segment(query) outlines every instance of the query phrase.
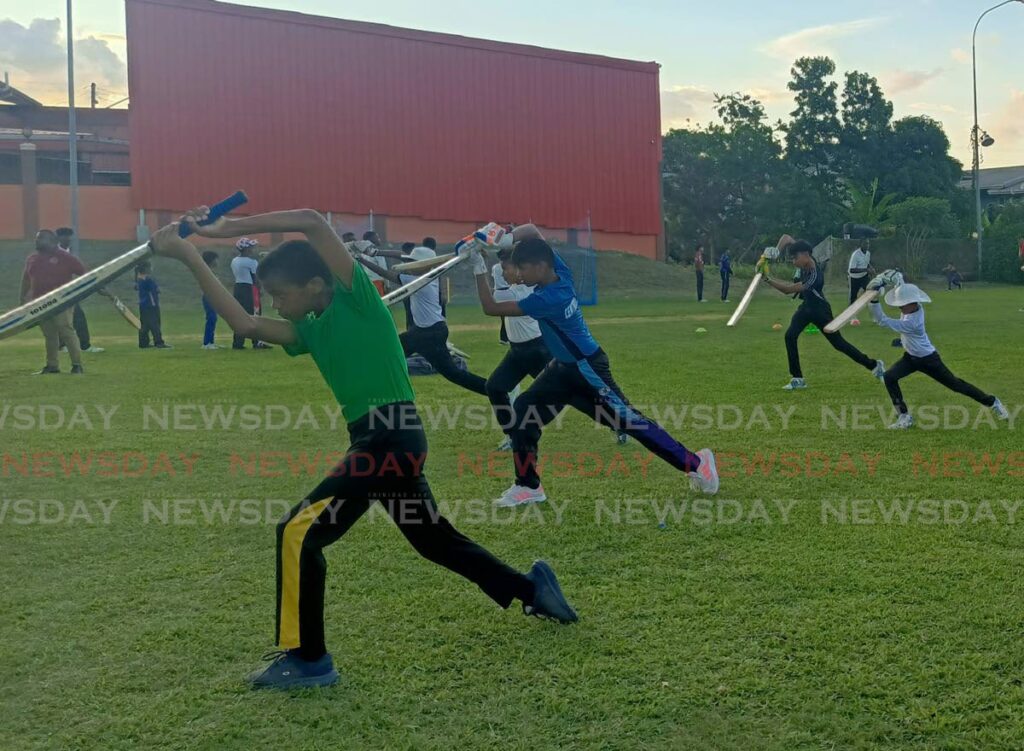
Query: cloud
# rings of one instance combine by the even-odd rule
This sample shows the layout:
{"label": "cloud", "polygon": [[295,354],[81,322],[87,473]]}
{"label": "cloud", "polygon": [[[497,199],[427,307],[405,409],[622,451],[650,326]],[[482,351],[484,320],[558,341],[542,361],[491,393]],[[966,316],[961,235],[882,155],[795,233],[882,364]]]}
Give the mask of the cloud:
{"label": "cloud", "polygon": [[1024,146],[1024,90],[1011,89],[1009,101],[995,113],[994,117],[986,119],[985,128],[996,138],[996,149],[1002,148],[1004,150]]}
{"label": "cloud", "polygon": [[693,85],[681,85],[671,87],[661,92],[661,106],[663,129],[686,127],[691,120],[710,119],[713,114],[714,92],[706,87]]}
{"label": "cloud", "polygon": [[760,51],[773,57],[790,61],[802,56],[834,54],[831,42],[837,39],[861,33],[877,26],[886,19],[880,18],[867,18],[806,28],[776,38],[758,48]]}
{"label": "cloud", "polygon": [[953,48],[950,52],[950,56],[956,63],[966,64],[971,62],[971,54],[967,51],[959,47],[957,48]]}
{"label": "cloud", "polygon": [[[11,83],[29,95],[45,103],[67,103],[66,45],[60,20],[36,18],[27,27],[9,19],[0,21],[0,69],[10,71],[12,79]],[[110,95],[127,93],[127,69],[125,63],[111,48],[105,34],[75,40],[75,65],[76,83],[85,86],[95,81],[99,90]]]}
{"label": "cloud", "polygon": [[929,71],[897,69],[884,75],[884,89],[889,95],[902,93],[914,90],[937,78],[945,71],[940,67]]}
{"label": "cloud", "polygon": [[964,114],[957,108],[949,104],[940,104],[925,102],[916,102],[908,105],[908,108],[926,113],[941,112],[941,113],[959,115]]}

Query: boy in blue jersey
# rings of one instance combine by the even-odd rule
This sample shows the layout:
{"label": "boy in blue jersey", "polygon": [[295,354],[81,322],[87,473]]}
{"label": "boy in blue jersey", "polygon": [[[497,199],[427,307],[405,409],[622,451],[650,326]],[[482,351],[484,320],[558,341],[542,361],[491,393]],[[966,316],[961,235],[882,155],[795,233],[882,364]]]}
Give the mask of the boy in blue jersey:
{"label": "boy in blue jersey", "polygon": [[537,469],[537,451],[542,429],[569,404],[608,428],[628,434],[658,456],[692,478],[691,486],[709,494],[717,492],[719,483],[714,457],[709,448],[693,453],[669,435],[662,427],[633,408],[612,377],[608,357],[592,336],[582,315],[569,268],[551,248],[534,225],[522,225],[512,232],[513,253],[512,258],[523,284],[537,286],[532,294],[518,301],[496,302],[487,283],[487,268],[481,256],[474,266],[479,296],[484,313],[491,316],[530,316],[538,321],[544,341],[554,358],[529,388],[515,400],[515,424],[511,432],[516,480],[497,502],[499,506],[517,506],[546,500]]}

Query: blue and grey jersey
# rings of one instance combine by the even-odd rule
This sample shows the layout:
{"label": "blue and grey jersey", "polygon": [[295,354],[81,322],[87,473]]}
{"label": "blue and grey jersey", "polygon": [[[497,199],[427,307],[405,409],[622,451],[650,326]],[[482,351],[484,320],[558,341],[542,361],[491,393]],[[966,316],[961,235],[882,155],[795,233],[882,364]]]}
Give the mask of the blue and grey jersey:
{"label": "blue and grey jersey", "polygon": [[554,358],[562,363],[575,363],[591,356],[599,350],[599,346],[591,334],[582,314],[574,288],[571,270],[556,253],[554,269],[559,278],[556,282],[538,287],[532,294],[519,301],[520,309],[539,323],[543,339]]}

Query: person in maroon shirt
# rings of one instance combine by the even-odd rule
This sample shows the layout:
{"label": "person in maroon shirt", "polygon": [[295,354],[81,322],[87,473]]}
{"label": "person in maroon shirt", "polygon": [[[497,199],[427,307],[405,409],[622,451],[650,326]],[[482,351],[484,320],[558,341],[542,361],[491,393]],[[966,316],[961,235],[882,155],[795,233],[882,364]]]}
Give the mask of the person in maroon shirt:
{"label": "person in maroon shirt", "polygon": [[[35,251],[26,260],[21,286],[21,302],[25,303],[49,292],[85,273],[86,269],[79,259],[59,248],[56,234],[52,230],[45,229],[38,232],[35,239]],[[79,340],[72,323],[72,309],[67,309],[48,318],[39,325],[46,341],[46,366],[36,374],[60,373],[58,357],[61,340],[66,344],[71,359],[73,375],[83,373]]]}

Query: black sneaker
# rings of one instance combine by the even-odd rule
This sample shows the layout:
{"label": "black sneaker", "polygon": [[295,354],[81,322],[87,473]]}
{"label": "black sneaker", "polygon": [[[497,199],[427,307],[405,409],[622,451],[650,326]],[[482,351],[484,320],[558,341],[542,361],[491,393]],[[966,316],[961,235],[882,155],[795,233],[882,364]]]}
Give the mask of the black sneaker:
{"label": "black sneaker", "polygon": [[33,372],[32,375],[57,374],[61,373],[59,367],[44,366],[40,371]]}
{"label": "black sneaker", "polygon": [[273,349],[273,346],[261,341],[257,341],[253,346],[253,349],[266,350]]}
{"label": "black sneaker", "polygon": [[162,342],[153,346],[155,346],[155,348],[162,349],[173,349],[172,345],[170,345]]}
{"label": "black sneaker", "polygon": [[255,689],[260,688],[286,689],[317,687],[324,687],[336,684],[340,677],[334,667],[331,655],[326,654],[316,661],[308,661],[299,657],[296,649],[269,653],[263,658],[272,660],[271,664],[261,671],[249,677],[250,686]]}
{"label": "black sneaker", "polygon": [[73,374],[84,374],[84,367],[80,364],[73,364],[70,373]]}
{"label": "black sneaker", "polygon": [[565,599],[553,570],[545,561],[537,560],[533,565],[526,577],[534,584],[534,595],[533,602],[529,605],[523,604],[523,614],[554,620],[564,624],[577,622],[578,618],[577,614]]}

